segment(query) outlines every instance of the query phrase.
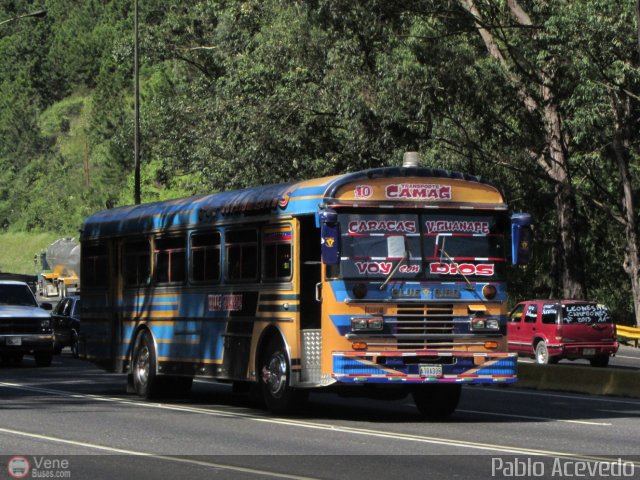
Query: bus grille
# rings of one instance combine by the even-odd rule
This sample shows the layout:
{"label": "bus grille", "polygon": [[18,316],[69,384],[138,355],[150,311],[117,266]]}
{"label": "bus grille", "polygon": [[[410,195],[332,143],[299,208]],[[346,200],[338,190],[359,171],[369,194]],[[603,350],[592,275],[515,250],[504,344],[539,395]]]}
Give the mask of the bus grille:
{"label": "bus grille", "polygon": [[453,304],[428,304],[423,306],[416,306],[398,307],[396,320],[385,320],[385,323],[393,323],[399,349],[446,348],[453,343]]}

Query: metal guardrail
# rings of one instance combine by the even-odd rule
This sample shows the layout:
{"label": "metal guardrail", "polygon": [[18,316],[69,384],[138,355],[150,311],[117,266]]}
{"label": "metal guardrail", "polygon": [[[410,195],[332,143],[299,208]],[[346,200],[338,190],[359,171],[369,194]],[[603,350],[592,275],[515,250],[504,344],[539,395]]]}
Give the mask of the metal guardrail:
{"label": "metal guardrail", "polygon": [[617,336],[629,339],[634,340],[635,346],[638,349],[640,338],[640,328],[632,327],[621,325],[616,325]]}

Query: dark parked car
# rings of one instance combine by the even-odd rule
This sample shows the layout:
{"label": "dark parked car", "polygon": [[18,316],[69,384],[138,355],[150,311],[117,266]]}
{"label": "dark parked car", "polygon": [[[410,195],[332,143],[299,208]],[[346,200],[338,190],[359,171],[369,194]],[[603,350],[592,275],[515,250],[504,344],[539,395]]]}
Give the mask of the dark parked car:
{"label": "dark parked car", "polygon": [[38,367],[49,367],[52,361],[54,341],[50,315],[47,310],[51,310],[51,303],[44,303],[39,305],[30,287],[24,282],[5,280],[0,280],[0,354],[4,363],[11,362],[17,364],[22,361],[24,354],[33,354]]}
{"label": "dark parked car", "polygon": [[59,354],[63,348],[69,346],[74,357],[78,357],[78,336],[80,329],[80,297],[76,295],[65,297],[59,302],[51,313],[51,317],[55,336],[55,344],[54,349],[55,353]]}

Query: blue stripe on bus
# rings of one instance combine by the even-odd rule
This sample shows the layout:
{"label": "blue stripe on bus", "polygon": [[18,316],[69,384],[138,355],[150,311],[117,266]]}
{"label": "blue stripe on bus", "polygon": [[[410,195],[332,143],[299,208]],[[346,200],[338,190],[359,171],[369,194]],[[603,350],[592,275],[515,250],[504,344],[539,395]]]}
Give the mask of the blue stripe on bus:
{"label": "blue stripe on bus", "polygon": [[154,304],[148,305],[122,305],[119,310],[125,312],[132,311],[170,311],[177,310],[179,304],[175,303],[176,304],[160,305],[152,305]]}
{"label": "blue stripe on bus", "polygon": [[[159,357],[165,357],[206,360],[221,360],[223,353],[223,334],[226,328],[226,323],[191,321],[186,321],[171,325],[158,325],[151,323],[145,324],[151,331],[155,339]],[[123,339],[132,341],[136,326],[132,324],[123,327]],[[121,355],[126,355],[132,346],[130,343],[122,343]],[[199,340],[193,344],[184,342],[190,340]]]}

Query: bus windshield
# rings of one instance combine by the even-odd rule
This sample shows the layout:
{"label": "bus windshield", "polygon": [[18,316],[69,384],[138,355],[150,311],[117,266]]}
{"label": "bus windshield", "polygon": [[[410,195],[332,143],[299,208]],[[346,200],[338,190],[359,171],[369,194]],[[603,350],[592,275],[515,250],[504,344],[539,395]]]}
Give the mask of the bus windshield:
{"label": "bus windshield", "polygon": [[505,245],[506,215],[497,212],[460,215],[456,212],[423,214],[385,213],[379,214],[344,214],[339,216],[342,240],[341,265],[341,278],[366,278],[375,280],[387,278],[392,273],[393,279],[401,279],[455,281],[472,278],[478,281],[490,279],[494,281],[504,277],[505,263]]}

